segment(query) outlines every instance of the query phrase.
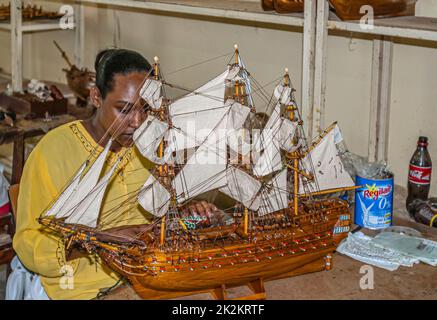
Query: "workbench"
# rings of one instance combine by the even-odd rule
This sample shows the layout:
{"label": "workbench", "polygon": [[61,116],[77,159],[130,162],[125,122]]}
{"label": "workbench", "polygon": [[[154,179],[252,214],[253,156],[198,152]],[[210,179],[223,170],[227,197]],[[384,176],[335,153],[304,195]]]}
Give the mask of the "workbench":
{"label": "workbench", "polygon": [[12,127],[3,122],[0,122],[0,145],[3,144],[13,143],[13,160],[11,184],[19,183],[21,177],[25,159],[25,139],[40,136],[57,127],[64,124],[75,120],[79,118],[83,119],[88,117],[92,114],[89,108],[78,108],[73,105],[68,105],[68,114],[59,115],[55,116],[51,116],[49,121],[39,118],[30,120],[26,120],[23,115],[17,115],[17,120]]}
{"label": "workbench", "polygon": [[25,143],[25,139],[28,138],[35,137],[43,135],[52,129],[66,123],[77,119],[73,116],[67,114],[54,117],[49,121],[46,122],[42,119],[29,120],[21,119],[17,121],[13,127],[4,124],[0,124],[0,144],[4,144],[13,143],[13,160],[11,184],[19,183],[21,177],[25,159],[24,151]]}

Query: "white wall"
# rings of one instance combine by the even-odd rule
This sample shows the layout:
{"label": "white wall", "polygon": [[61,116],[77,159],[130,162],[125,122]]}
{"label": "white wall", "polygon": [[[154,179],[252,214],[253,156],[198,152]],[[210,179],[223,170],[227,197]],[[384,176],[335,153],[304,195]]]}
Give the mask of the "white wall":
{"label": "white wall", "polygon": [[[276,29],[253,26],[227,24],[220,21],[210,21],[122,10],[118,10],[121,29],[120,46],[141,51],[151,62],[155,55],[159,56],[168,81],[190,88],[194,88],[220,71],[228,60],[224,58],[178,73],[170,74],[173,70],[233,51],[233,43],[239,43],[241,54],[252,74],[260,83],[265,84],[281,75],[285,66],[289,67],[300,102],[301,80],[302,34],[285,29]],[[396,184],[406,185],[407,167],[418,136],[425,135],[429,136],[431,155],[437,165],[437,105],[437,53],[436,44],[427,43],[424,48],[403,43],[395,43],[394,52],[389,141],[389,163],[395,174]],[[367,156],[368,140],[372,46],[369,40],[353,39],[337,36],[329,36],[328,57],[326,123],[338,120],[348,145],[352,152]],[[25,57],[24,76],[59,81],[65,81],[61,68],[66,67],[51,40],[56,39],[73,59],[74,32],[55,32],[25,35],[24,53]],[[114,44],[114,10],[86,6],[86,43],[85,66],[93,68],[95,53]],[[9,34],[0,31],[0,67],[10,71]],[[433,0],[420,0],[417,7],[417,15],[437,17],[437,2]],[[431,192],[437,195],[437,174],[435,174]],[[50,6],[58,7],[58,3],[51,2]],[[273,84],[266,88],[271,91]]]}

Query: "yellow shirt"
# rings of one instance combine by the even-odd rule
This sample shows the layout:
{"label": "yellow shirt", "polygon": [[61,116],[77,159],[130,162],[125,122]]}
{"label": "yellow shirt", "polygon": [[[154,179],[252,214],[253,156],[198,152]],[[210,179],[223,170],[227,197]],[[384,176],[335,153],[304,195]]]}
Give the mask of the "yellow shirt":
{"label": "yellow shirt", "polygon": [[[16,233],[13,240],[13,246],[22,263],[30,270],[40,275],[42,284],[49,297],[53,299],[90,299],[96,297],[100,289],[113,286],[118,280],[118,276],[99,261],[97,257],[81,258],[66,262],[68,266],[63,266],[65,262],[64,246],[60,237],[42,228],[37,219],[43,213],[62,190],[81,165],[93,154],[92,163],[103,148],[96,143],[83,126],[80,121],[74,121],[53,130],[46,134],[31,153],[25,164],[21,180],[18,200]],[[152,168],[153,164],[143,158],[135,147],[128,149],[124,148],[117,153],[110,152],[106,161],[103,171],[107,171],[120,155],[126,152],[126,156],[118,165],[121,169],[111,181],[105,194],[100,214],[99,225],[106,229],[118,226],[148,223],[149,214],[140,207],[136,201],[125,202],[142,186],[149,175],[148,169]],[[122,205],[122,210],[110,211],[118,205]],[[96,148],[98,152],[92,152]]]}

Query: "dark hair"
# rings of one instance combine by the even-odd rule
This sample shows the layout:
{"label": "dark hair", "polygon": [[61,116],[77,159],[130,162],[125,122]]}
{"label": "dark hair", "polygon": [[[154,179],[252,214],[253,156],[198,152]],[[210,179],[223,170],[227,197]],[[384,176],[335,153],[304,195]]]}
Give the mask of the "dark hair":
{"label": "dark hair", "polygon": [[108,49],[101,51],[97,54],[95,62],[96,80],[96,85],[100,92],[103,99],[105,98],[108,92],[112,90],[113,83],[113,79],[116,74],[120,74],[124,75],[133,72],[143,72],[148,73],[152,68],[149,62],[139,53],[131,50],[123,49]]}

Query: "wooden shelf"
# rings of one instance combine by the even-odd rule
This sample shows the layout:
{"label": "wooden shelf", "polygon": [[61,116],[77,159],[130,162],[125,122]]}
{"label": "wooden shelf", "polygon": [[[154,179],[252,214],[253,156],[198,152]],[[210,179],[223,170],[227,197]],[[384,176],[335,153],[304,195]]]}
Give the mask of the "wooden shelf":
{"label": "wooden shelf", "polygon": [[79,2],[83,4],[89,3],[96,4],[152,10],[171,13],[187,14],[240,20],[275,24],[302,27],[304,22],[304,17],[303,13],[289,14],[278,14],[274,12],[263,11],[259,2],[252,1],[210,0],[159,0],[155,1],[133,0],[80,0]]}
{"label": "wooden shelf", "polygon": [[[29,21],[23,22],[22,27],[22,32],[32,32],[41,31],[60,30],[64,30],[60,27],[58,19],[56,20],[50,19],[52,20],[46,19],[48,20],[43,20]],[[1,23],[0,24],[0,30],[12,31],[11,30],[11,24],[8,22],[3,22]]]}
{"label": "wooden shelf", "polygon": [[380,19],[374,19],[374,29],[362,29],[360,25],[359,21],[350,21],[346,22],[342,21],[337,21],[333,19],[333,15],[332,14],[328,22],[328,30],[340,30],[368,34],[416,39],[422,40],[437,41],[437,18],[421,17],[410,16],[404,17],[399,17]]}
{"label": "wooden shelf", "polygon": [[[189,14],[243,20],[293,26],[303,26],[304,18],[303,14],[278,14],[274,12],[263,11],[259,2],[251,1],[211,0],[157,0],[153,1],[137,0],[81,0],[80,3],[90,3],[153,10],[164,12]],[[433,41],[437,41],[437,18],[415,17],[401,17],[381,19],[374,20],[374,29],[362,29],[358,21],[337,21],[335,15],[331,13],[331,17],[328,22],[328,29],[362,33],[377,35],[400,37]]]}

